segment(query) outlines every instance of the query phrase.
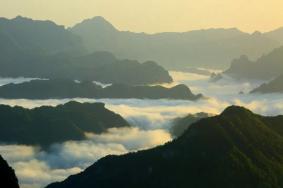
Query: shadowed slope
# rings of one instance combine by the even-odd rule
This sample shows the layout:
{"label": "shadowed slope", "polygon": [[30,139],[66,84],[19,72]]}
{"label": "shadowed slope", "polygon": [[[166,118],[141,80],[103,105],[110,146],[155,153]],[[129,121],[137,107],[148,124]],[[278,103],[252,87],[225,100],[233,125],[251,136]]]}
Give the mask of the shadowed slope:
{"label": "shadowed slope", "polygon": [[84,82],[78,83],[71,80],[56,79],[54,80],[35,80],[28,82],[17,84],[8,84],[0,87],[0,98],[17,99],[21,98],[32,99],[38,99],[71,98],[126,98],[149,99],[172,99],[193,100],[201,99],[202,95],[200,94],[196,95],[185,85],[178,85],[171,88],[168,88],[160,86],[134,86],[122,84],[115,84],[108,86],[104,88],[91,82]]}
{"label": "shadowed slope", "polygon": [[279,188],[283,186],[283,143],[282,132],[278,132],[275,127],[279,127],[282,121],[276,121],[277,117],[264,117],[254,114],[250,111],[240,107],[232,106],[224,111],[221,115],[201,120],[190,126],[188,130],[179,138],[170,143],[164,145],[153,149],[119,156],[109,156],[100,160],[81,173],[70,177],[60,183],[55,183],[48,186],[48,188],[111,188],[115,187],[132,188],[142,188],[146,187],[151,188],[170,188],[174,187],[179,188],[191,187],[196,188],[218,187],[225,188],[235,188],[239,187],[248,188],[254,187],[267,188]]}
{"label": "shadowed slope", "polygon": [[11,188],[19,188],[18,181],[14,171],[2,157],[0,154],[0,187]]}
{"label": "shadowed slope", "polygon": [[20,107],[13,107],[2,105],[0,105],[0,142],[47,146],[53,143],[71,140],[79,140],[86,139],[85,132],[100,133],[104,132],[109,128],[129,126],[128,122],[119,115],[105,108],[104,103],[86,103],[70,102],[65,104],[54,107],[43,106],[35,109],[27,109]]}

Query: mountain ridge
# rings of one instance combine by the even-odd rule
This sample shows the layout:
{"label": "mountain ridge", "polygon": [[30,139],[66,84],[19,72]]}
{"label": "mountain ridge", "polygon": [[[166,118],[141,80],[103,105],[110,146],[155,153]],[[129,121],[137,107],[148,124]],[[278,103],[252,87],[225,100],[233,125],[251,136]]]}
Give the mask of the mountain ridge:
{"label": "mountain ridge", "polygon": [[283,65],[282,61],[283,57],[283,46],[276,48],[269,53],[262,55],[261,57],[254,61],[250,60],[246,55],[241,56],[240,58],[234,59],[231,63],[230,67],[226,70],[225,69],[224,74],[226,74],[236,79],[248,79],[265,80],[269,80],[279,76],[283,73]]}
{"label": "mountain ridge", "polygon": [[106,98],[124,98],[131,99],[129,98],[144,99],[169,99],[190,100],[194,101],[203,98],[202,94],[193,94],[189,87],[185,85],[177,85],[173,87],[169,88],[157,85],[155,86],[147,86],[145,85],[135,86],[123,84],[114,84],[104,87],[98,85],[92,82],[76,82],[71,80],[57,79],[51,80],[35,80],[18,84],[9,84],[0,86],[0,97],[8,99],[53,99],[76,98],[93,98],[97,99]]}
{"label": "mountain ridge", "polygon": [[0,179],[1,177],[0,185],[1,187],[14,188],[19,188],[18,181],[17,177],[16,176],[14,171],[3,158],[0,154]]}
{"label": "mountain ridge", "polygon": [[[105,24],[93,24],[90,26],[82,22],[69,29],[81,37],[90,51],[110,51],[118,57],[125,58],[136,59],[142,61],[153,60],[170,69],[182,69],[185,67],[196,67],[225,68],[229,66],[229,62],[230,60],[243,54],[246,54],[253,59],[257,58],[264,53],[269,52],[273,49],[283,44],[283,40],[278,41],[270,38],[268,34],[264,33],[260,34],[258,32],[251,34],[243,32],[235,28],[227,29],[220,28],[214,29],[206,29],[183,32],[167,32],[150,34],[118,30],[111,24],[112,26],[106,28],[113,28],[105,30],[100,26]],[[110,24],[109,22],[104,19],[104,22]],[[264,46],[264,48],[260,48],[257,46]],[[207,54],[204,56],[200,54]]]}
{"label": "mountain ridge", "polygon": [[212,187],[228,188],[243,187],[248,188],[252,187],[271,188],[278,188],[283,186],[283,167],[283,138],[282,132],[275,129],[273,125],[280,125],[278,118],[282,121],[282,117],[265,117],[257,115],[242,107],[232,106],[223,111],[224,112],[217,116],[202,119],[191,125],[183,135],[169,143],[152,149],[119,156],[110,156],[103,158],[79,174],[71,176],[62,182],[50,184],[47,188],[78,188],[97,187],[110,188],[115,185],[123,188],[134,187],[141,188],[146,187],[150,188],[157,187],[163,188],[176,187],[180,188],[189,187],[197,187],[201,188]]}
{"label": "mountain ridge", "polygon": [[259,93],[263,94],[272,93],[283,93],[283,75],[282,75],[278,77],[277,77],[269,82],[267,83],[265,83],[254,89],[249,93]]}
{"label": "mountain ridge", "polygon": [[81,103],[72,101],[55,107],[47,106],[43,106],[32,109],[27,109],[19,106],[11,107],[7,105],[0,105],[0,141],[3,143],[16,144],[37,145],[45,148],[55,143],[73,140],[82,140],[86,139],[85,132],[95,133],[99,134],[107,131],[110,128],[130,127],[129,123],[119,115],[105,108],[105,104],[101,103]]}

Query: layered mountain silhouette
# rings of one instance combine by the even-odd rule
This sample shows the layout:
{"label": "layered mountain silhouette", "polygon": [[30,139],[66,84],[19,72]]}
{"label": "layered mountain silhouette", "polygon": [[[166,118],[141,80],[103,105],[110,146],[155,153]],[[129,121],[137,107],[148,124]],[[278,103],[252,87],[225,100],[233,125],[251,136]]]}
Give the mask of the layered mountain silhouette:
{"label": "layered mountain silhouette", "polygon": [[267,83],[265,83],[263,84],[251,91],[251,93],[283,93],[283,75],[280,76]]}
{"label": "layered mountain silhouette", "polygon": [[178,188],[193,187],[203,188],[212,187],[227,188],[244,187],[279,188],[283,186],[283,147],[282,116],[272,117],[265,117],[255,114],[245,108],[234,106],[230,106],[222,114],[217,116],[203,119],[191,125],[183,135],[170,143],[149,150],[132,153],[120,156],[108,156],[98,161],[81,173],[71,176],[62,182],[50,184],[47,188],[90,188],[88,187],[105,188],[119,187],[128,188],[157,188],[170,188],[174,187]]}
{"label": "layered mountain silhouette", "polygon": [[132,60],[117,60],[112,54],[105,52],[95,52],[95,53],[78,57],[71,57],[64,55],[42,56],[34,57],[34,59],[27,58],[23,60],[10,62],[5,61],[1,64],[0,77],[28,77],[39,78],[62,79],[69,79],[86,81],[98,81],[104,83],[114,83],[137,84],[171,83],[172,79],[168,72],[165,69],[154,62],[148,62],[142,63]]}
{"label": "layered mountain silhouette", "polygon": [[126,127],[130,126],[126,120],[125,120],[119,115],[105,108],[104,103],[88,103],[68,102],[68,103],[54,107],[44,106],[32,109],[27,109],[20,107],[12,107],[4,105],[0,105],[0,142],[5,143],[12,143],[43,146],[45,147],[51,144],[71,140],[81,140],[86,139],[85,134],[87,132],[99,134],[108,130],[106,129],[113,128]]}
{"label": "layered mountain silhouette", "polygon": [[23,98],[28,99],[34,99],[75,98],[126,98],[149,99],[175,99],[192,100],[196,100],[202,98],[201,94],[196,95],[192,93],[190,89],[185,85],[178,85],[171,88],[168,88],[160,86],[134,86],[122,84],[113,84],[104,88],[103,87],[92,82],[78,82],[70,80],[64,80],[60,79],[56,80],[33,80],[33,81],[16,84],[8,84],[0,87],[0,98],[19,99]]}
{"label": "layered mountain silhouette", "polygon": [[4,188],[19,188],[18,181],[14,171],[2,157],[0,154],[0,178],[1,176],[0,182],[0,186]]}
{"label": "layered mountain silhouette", "polygon": [[167,68],[185,70],[183,69],[190,66],[201,67],[227,68],[231,59],[238,57],[243,54],[247,54],[250,58],[255,59],[262,55],[283,44],[283,34],[281,30],[265,33],[256,32],[252,34],[242,32],[235,28],[227,29],[213,29],[201,30],[179,33],[169,32],[153,34],[139,33],[135,33],[127,31],[120,31],[114,27],[111,23],[101,17],[93,17],[95,18],[85,20],[69,30],[80,36],[83,40],[88,51],[109,51],[121,58],[137,59],[141,61],[153,60],[158,62]]}
{"label": "layered mountain silhouette", "polygon": [[15,18],[10,20],[5,18],[0,18],[0,47],[1,59],[10,54],[14,54],[16,52],[28,55],[37,54],[55,54],[59,53],[78,54],[84,52],[84,47],[82,41],[79,36],[74,35],[73,33],[67,30],[62,26],[57,25],[50,21],[39,21],[19,16]]}
{"label": "layered mountain silhouette", "polygon": [[111,83],[143,84],[164,83],[172,82],[172,79],[166,70],[155,62],[149,61],[143,63],[133,60],[120,60],[110,53],[106,52],[93,52],[89,53],[85,50],[84,45],[80,37],[74,34],[70,31],[49,21],[37,21],[22,17],[18,17],[10,20],[4,18],[0,18],[0,77],[25,77],[48,78],[60,78],[97,81]]}
{"label": "layered mountain silhouette", "polygon": [[272,52],[265,55],[255,61],[251,61],[247,56],[241,56],[240,58],[233,60],[229,69],[224,72],[226,74],[237,79],[255,79],[266,80],[271,79],[280,75],[283,74],[283,47],[281,47],[273,50]]}

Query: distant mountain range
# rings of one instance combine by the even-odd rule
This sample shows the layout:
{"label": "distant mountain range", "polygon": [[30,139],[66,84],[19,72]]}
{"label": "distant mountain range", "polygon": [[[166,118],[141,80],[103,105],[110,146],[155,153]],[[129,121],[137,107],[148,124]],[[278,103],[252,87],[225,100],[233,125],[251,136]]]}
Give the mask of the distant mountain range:
{"label": "distant mountain range", "polygon": [[80,37],[67,30],[63,27],[49,21],[37,21],[22,17],[18,17],[11,20],[0,18],[0,77],[26,77],[49,78],[59,78],[96,81],[107,83],[145,84],[162,83],[172,82],[172,79],[166,70],[155,62],[149,61],[143,63],[133,60],[122,60],[118,59],[109,52],[93,52],[89,53],[85,50],[84,45]]}
{"label": "distant mountain range", "polygon": [[225,109],[223,113],[217,116],[203,119],[191,125],[183,135],[170,143],[149,150],[141,151],[120,156],[108,156],[98,161],[81,173],[71,176],[62,182],[50,184],[47,188],[87,188],[91,187],[102,188],[111,188],[115,187],[132,188],[169,188],[176,187],[181,188],[188,187],[209,188],[207,187],[229,188],[242,187],[249,188],[253,187],[270,188],[279,188],[283,186],[283,129],[282,124],[283,120],[283,116],[271,117],[265,117],[255,114],[248,110],[241,107],[232,106]]}
{"label": "distant mountain range", "polygon": [[2,157],[0,154],[0,187],[7,188],[19,188],[18,181],[14,171]]}
{"label": "distant mountain range", "polygon": [[[19,16],[13,19],[0,18],[0,49],[1,59],[6,55],[10,54],[14,54],[15,52],[25,54],[42,54],[49,55],[61,53],[66,53],[70,55],[77,55],[85,52],[84,45],[80,37],[65,29],[64,26],[60,26],[50,21],[43,21],[33,20]],[[11,58],[16,59],[16,56]]]}
{"label": "distant mountain range", "polygon": [[251,61],[247,56],[241,56],[240,58],[233,60],[233,61],[229,69],[224,72],[226,74],[234,78],[239,79],[251,79],[268,80],[273,79],[277,77],[282,74],[283,74],[283,47],[280,47],[275,49],[271,52],[265,55],[264,55],[255,61]]}
{"label": "distant mountain range", "polygon": [[167,68],[183,70],[187,67],[227,68],[231,60],[244,54],[248,55],[251,59],[255,59],[279,46],[283,45],[283,28],[265,33],[256,32],[252,34],[245,33],[235,28],[227,29],[212,29],[200,30],[178,33],[169,32],[153,34],[139,33],[135,33],[128,31],[121,31],[117,29],[110,23],[102,17],[93,17],[95,18],[85,20],[71,28],[69,30],[82,38],[86,47],[90,51],[107,51],[111,52],[120,58],[128,58],[143,61],[151,60],[156,61]]}
{"label": "distant mountain range", "polygon": [[[5,77],[35,77],[56,78],[60,77],[77,79],[82,80],[94,80],[102,82],[114,82],[130,84],[147,84],[173,81],[166,70],[157,64],[159,64],[169,69],[175,69],[186,71],[190,67],[227,68],[231,60],[245,54],[250,60],[245,59],[235,60],[235,62],[244,61],[244,64],[248,64],[264,54],[277,53],[274,49],[283,46],[283,28],[265,33],[256,32],[252,34],[242,32],[235,28],[229,29],[216,29],[198,30],[180,33],[159,33],[155,34],[137,33],[126,31],[120,31],[102,17],[96,17],[92,19],[85,20],[71,28],[67,29],[50,21],[39,21],[21,17],[20,16],[13,19],[0,18],[0,76]],[[268,55],[264,55],[261,59],[265,60]],[[147,63],[141,64],[138,61]]]}
{"label": "distant mountain range", "polygon": [[263,84],[251,91],[251,93],[283,93],[283,75],[280,76],[271,81],[267,83],[265,83]]}
{"label": "distant mountain range", "polygon": [[0,98],[17,99],[36,99],[75,98],[126,98],[149,99],[172,99],[195,100],[199,99],[203,96],[200,94],[196,95],[192,93],[190,89],[185,85],[178,85],[171,88],[167,88],[160,86],[135,86],[120,84],[115,84],[108,86],[104,88],[92,82],[77,82],[70,80],[61,80],[34,80],[33,81],[16,84],[8,84],[0,87]]}
{"label": "distant mountain range", "polygon": [[119,115],[105,108],[104,103],[86,103],[70,102],[65,104],[54,107],[44,106],[32,109],[27,109],[20,107],[12,107],[4,105],[0,105],[0,142],[13,144],[15,143],[19,144],[36,145],[46,147],[52,144],[72,140],[81,140],[86,139],[85,134],[87,132],[99,134],[110,128],[129,127],[129,123]]}

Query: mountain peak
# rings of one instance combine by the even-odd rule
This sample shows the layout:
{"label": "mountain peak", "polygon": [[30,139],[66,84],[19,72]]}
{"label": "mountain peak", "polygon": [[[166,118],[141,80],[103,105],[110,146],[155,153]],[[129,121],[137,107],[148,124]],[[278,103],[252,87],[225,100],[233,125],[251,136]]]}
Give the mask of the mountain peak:
{"label": "mountain peak", "polygon": [[101,22],[105,22],[109,23],[104,17],[100,16],[96,16],[91,19],[92,21]]}
{"label": "mountain peak", "polygon": [[95,24],[97,26],[110,29],[112,30],[116,30],[116,28],[108,21],[103,17],[101,16],[97,16],[91,19],[88,20],[93,24]]}
{"label": "mountain peak", "polygon": [[88,29],[94,27],[96,29],[102,30],[105,31],[116,31],[117,29],[108,21],[103,17],[101,16],[97,16],[89,19],[87,19],[76,25],[72,28],[75,29],[86,28]]}
{"label": "mountain peak", "polygon": [[226,116],[226,115],[230,116],[228,115],[237,115],[244,114],[248,114],[252,113],[251,111],[243,107],[239,106],[237,106],[233,105],[228,107],[220,114]]}
{"label": "mountain peak", "polygon": [[16,20],[32,20],[30,18],[24,17],[20,15],[17,16],[13,19]]}
{"label": "mountain peak", "polygon": [[262,33],[260,31],[256,31],[252,33],[252,36],[262,36]]}
{"label": "mountain peak", "polygon": [[[281,118],[275,117],[267,118],[252,114],[246,119],[230,116],[224,118],[217,116],[211,118],[207,118],[196,122],[187,129],[185,134],[171,142],[150,150],[127,154],[122,156],[109,156],[100,160],[79,174],[71,176],[62,182],[50,184],[47,188],[81,188],[96,187],[111,188],[117,186],[125,188],[140,187],[154,188],[159,187],[197,187],[201,188],[208,187],[223,187],[227,188],[238,187],[283,187],[282,177],[283,143],[282,133],[276,127],[281,127]],[[251,112],[242,107],[233,106],[226,108],[225,113]]]}

